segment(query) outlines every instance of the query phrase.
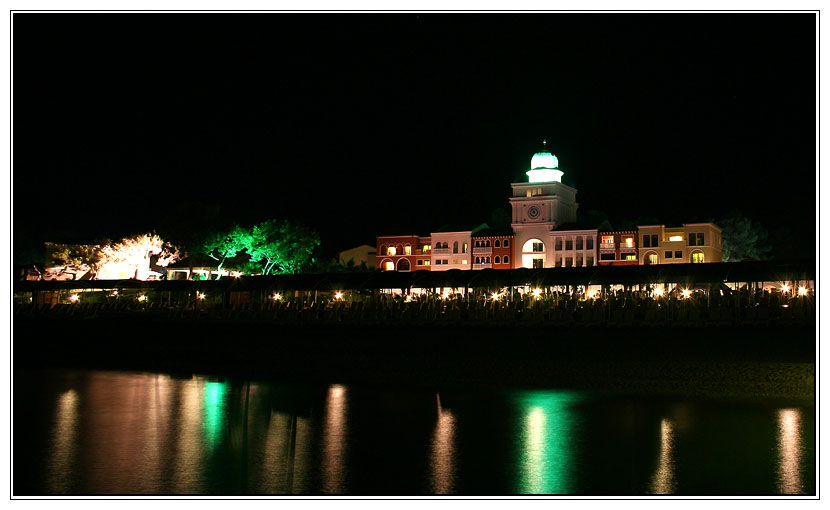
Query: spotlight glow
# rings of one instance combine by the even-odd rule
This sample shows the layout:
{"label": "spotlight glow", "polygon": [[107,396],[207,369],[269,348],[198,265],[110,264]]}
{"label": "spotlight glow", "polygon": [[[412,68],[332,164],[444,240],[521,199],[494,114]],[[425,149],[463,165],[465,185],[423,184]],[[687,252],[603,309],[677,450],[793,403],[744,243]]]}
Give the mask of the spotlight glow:
{"label": "spotlight glow", "polygon": [[142,302],[146,301],[147,297],[146,295],[141,295],[137,297],[138,301]]}
{"label": "spotlight glow", "polygon": [[199,292],[197,292],[197,298],[201,300],[204,300],[205,298],[205,293]]}
{"label": "spotlight glow", "polygon": [[342,300],[343,298],[343,294],[341,291],[337,291],[335,294],[335,299],[338,300]]}
{"label": "spotlight glow", "polygon": [[804,296],[807,294],[807,289],[804,287],[799,287],[798,291],[799,295]]}
{"label": "spotlight glow", "polygon": [[281,295],[280,293],[274,293],[272,297],[273,300],[276,301],[280,300],[282,296]]}
{"label": "spotlight glow", "polygon": [[790,286],[787,284],[783,284],[781,287],[781,291],[783,292],[787,292],[790,290]]}
{"label": "spotlight glow", "polygon": [[498,301],[500,294],[498,293],[493,293],[492,296],[491,295],[493,301]]}
{"label": "spotlight glow", "polygon": [[69,298],[70,301],[75,302],[79,301],[79,296],[76,294],[72,294]]}
{"label": "spotlight glow", "polygon": [[654,290],[654,295],[658,297],[660,297],[664,295],[664,291],[662,288],[658,288]]}
{"label": "spotlight glow", "polygon": [[541,289],[535,289],[533,292],[534,297],[538,300],[539,299],[542,292]]}
{"label": "spotlight glow", "polygon": [[688,289],[684,289],[682,292],[684,298],[688,299],[691,295],[692,292]]}

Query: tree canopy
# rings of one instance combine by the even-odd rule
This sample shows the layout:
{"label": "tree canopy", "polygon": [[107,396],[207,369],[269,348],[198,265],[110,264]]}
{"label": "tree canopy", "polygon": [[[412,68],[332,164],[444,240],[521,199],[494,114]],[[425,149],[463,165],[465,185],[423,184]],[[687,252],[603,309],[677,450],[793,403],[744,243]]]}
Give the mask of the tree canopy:
{"label": "tree canopy", "polygon": [[220,270],[226,259],[245,254],[250,259],[246,265],[249,270],[256,268],[263,275],[273,274],[296,273],[313,263],[313,253],[321,243],[317,233],[301,225],[285,220],[270,219],[247,228],[236,225],[227,231],[213,232],[200,247],[199,251],[208,255],[220,262]]}
{"label": "tree canopy", "polygon": [[722,229],[722,257],[725,262],[734,262],[763,260],[769,258],[772,249],[768,242],[768,232],[760,223],[754,222],[738,211],[732,211],[715,223]]}

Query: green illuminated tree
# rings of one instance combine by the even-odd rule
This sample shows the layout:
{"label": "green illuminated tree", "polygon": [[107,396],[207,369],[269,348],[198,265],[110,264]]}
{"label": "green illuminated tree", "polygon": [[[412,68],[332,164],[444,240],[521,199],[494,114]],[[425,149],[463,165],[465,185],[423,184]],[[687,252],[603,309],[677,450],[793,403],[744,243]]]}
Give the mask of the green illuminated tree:
{"label": "green illuminated tree", "polygon": [[759,223],[754,222],[737,211],[733,211],[715,223],[722,229],[722,257],[725,262],[731,262],[761,260],[768,258],[772,248],[768,242],[768,233]]}
{"label": "green illuminated tree", "polygon": [[206,238],[201,244],[198,251],[205,254],[218,261],[218,269],[220,273],[226,260],[235,256],[244,250],[249,250],[252,244],[252,232],[238,225],[234,225],[228,232],[219,231],[215,231],[208,234]]}
{"label": "green illuminated tree", "polygon": [[279,273],[297,273],[312,262],[312,256],[314,251],[321,242],[317,233],[305,227],[289,221],[280,221],[271,219],[254,226],[250,232],[250,243],[246,248],[252,262],[261,262],[263,275]]}

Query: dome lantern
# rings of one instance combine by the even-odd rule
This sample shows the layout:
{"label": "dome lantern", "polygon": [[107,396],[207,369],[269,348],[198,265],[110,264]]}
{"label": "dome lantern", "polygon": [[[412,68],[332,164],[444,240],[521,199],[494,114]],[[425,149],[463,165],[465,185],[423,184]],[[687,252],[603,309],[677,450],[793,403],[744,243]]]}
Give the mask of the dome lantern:
{"label": "dome lantern", "polygon": [[529,178],[529,183],[554,182],[560,182],[563,172],[558,169],[558,158],[546,149],[546,140],[543,140],[543,147],[542,151],[535,153],[531,160],[531,166],[530,170],[526,172]]}

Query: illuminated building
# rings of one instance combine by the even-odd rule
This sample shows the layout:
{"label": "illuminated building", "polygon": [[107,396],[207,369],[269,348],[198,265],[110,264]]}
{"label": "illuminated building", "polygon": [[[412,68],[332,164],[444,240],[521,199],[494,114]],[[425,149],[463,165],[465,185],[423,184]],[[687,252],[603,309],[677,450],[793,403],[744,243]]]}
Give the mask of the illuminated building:
{"label": "illuminated building", "polygon": [[550,231],[550,246],[553,251],[554,267],[587,267],[596,265],[597,257],[597,249],[596,245],[597,229],[584,228],[575,224],[563,225],[561,230]]}
{"label": "illuminated building", "polygon": [[722,231],[718,226],[712,223],[691,223],[684,224],[680,227],[666,227],[662,225],[639,226],[638,231],[640,244],[638,248],[639,254],[639,263],[647,265],[656,264],[705,263],[722,261]]}
{"label": "illuminated building", "polygon": [[602,231],[598,233],[599,265],[638,265],[638,253],[637,248],[638,232],[634,230],[628,231]]}
{"label": "illuminated building", "polygon": [[[408,271],[417,270],[544,268],[676,263],[721,262],[721,229],[712,223],[685,224],[677,228],[668,228],[662,225],[640,226],[636,230],[616,231],[600,231],[593,225],[576,225],[577,214],[576,189],[561,182],[564,173],[559,167],[558,157],[548,151],[544,142],[543,149],[532,156],[526,182],[511,183],[512,195],[509,199],[512,213],[511,231],[493,233],[486,224],[468,229],[447,226],[431,233],[430,237],[408,236],[382,236],[377,238],[378,267],[384,270]],[[418,261],[413,250],[415,246],[419,247],[418,255],[431,254]]]}
{"label": "illuminated building", "polygon": [[400,271],[429,270],[431,262],[431,240],[429,236],[424,237],[416,235],[401,235],[397,236],[378,236],[377,241],[377,254],[376,258],[379,268],[385,271]]}

